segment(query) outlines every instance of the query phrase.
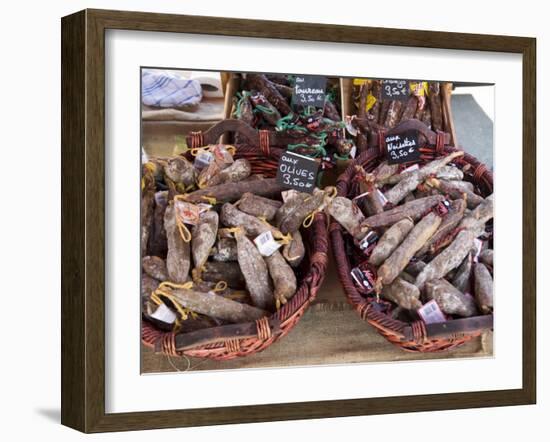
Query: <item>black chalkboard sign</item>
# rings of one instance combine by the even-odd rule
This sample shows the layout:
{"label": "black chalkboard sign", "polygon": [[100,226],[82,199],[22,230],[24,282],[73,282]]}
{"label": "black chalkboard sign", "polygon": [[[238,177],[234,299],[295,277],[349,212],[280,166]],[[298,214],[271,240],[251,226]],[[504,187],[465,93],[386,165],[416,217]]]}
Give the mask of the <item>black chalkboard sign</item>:
{"label": "black chalkboard sign", "polygon": [[386,149],[388,162],[390,164],[405,163],[417,160],[420,158],[419,143],[418,144],[419,134],[417,130],[409,130],[397,135],[389,135],[385,136]]}
{"label": "black chalkboard sign", "polygon": [[283,187],[297,190],[303,192],[312,193],[315,187],[318,168],[319,164],[313,159],[292,152],[286,151],[281,156],[278,163],[278,168],[276,178],[277,183]]}
{"label": "black chalkboard sign", "polygon": [[381,95],[383,100],[394,100],[405,101],[409,97],[410,93],[410,88],[409,81],[405,80],[382,80],[382,88]]}
{"label": "black chalkboard sign", "polygon": [[311,106],[323,108],[325,101],[325,90],[327,81],[326,77],[316,76],[297,75],[295,78],[295,83],[292,100],[293,105]]}

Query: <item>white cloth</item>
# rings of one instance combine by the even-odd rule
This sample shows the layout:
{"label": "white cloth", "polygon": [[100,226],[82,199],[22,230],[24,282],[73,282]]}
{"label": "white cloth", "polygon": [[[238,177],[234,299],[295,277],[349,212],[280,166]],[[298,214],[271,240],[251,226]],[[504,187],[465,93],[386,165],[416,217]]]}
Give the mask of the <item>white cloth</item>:
{"label": "white cloth", "polygon": [[142,70],[142,101],[144,105],[165,108],[176,108],[199,104],[202,98],[202,89],[198,81],[191,79],[183,79],[171,73],[162,71],[154,71]]}

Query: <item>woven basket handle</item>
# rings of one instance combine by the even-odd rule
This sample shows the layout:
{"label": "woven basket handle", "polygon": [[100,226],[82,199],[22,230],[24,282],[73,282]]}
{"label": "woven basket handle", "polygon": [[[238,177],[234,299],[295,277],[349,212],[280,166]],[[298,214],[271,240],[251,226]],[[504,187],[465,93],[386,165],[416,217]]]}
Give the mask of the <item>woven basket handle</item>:
{"label": "woven basket handle", "polygon": [[[269,329],[269,331],[259,329],[257,322],[234,324],[208,328],[191,332],[179,334],[175,336],[175,350],[179,352],[185,350],[205,345],[230,341],[237,339],[256,338],[265,339],[280,332],[280,321],[272,318],[267,321]],[[160,339],[155,342],[155,352],[163,352],[162,342]]]}
{"label": "woven basket handle", "polygon": [[226,119],[217,123],[204,132],[193,132],[186,136],[187,145],[191,147],[201,147],[194,145],[198,142],[194,141],[199,137],[202,145],[215,144],[222,134],[229,133],[235,133],[241,135],[247,139],[251,145],[259,145],[260,141],[259,132],[243,121],[236,119]]}
{"label": "woven basket handle", "polygon": [[[385,130],[385,135],[398,135],[409,130],[417,130],[421,136],[424,137],[425,143],[429,145],[435,145],[437,142],[437,132],[431,130],[426,124],[416,119],[411,119],[401,123],[391,129],[387,130],[382,126],[366,119],[357,118],[356,122],[360,129],[364,131],[368,128],[377,133]],[[443,142],[445,145],[449,145],[451,141],[451,134],[444,132],[446,133],[442,133],[443,138]],[[378,137],[374,137],[369,147],[377,147],[379,142]]]}
{"label": "woven basket handle", "polygon": [[294,135],[274,130],[263,129],[257,130],[241,120],[235,119],[227,119],[219,122],[204,132],[192,132],[186,136],[186,142],[188,147],[196,148],[212,144],[217,144],[219,139],[223,134],[230,133],[234,133],[242,136],[245,140],[239,142],[239,147],[246,145],[246,146],[260,149],[265,156],[270,156],[270,148],[277,148],[286,150],[288,145],[294,143],[311,141],[311,135],[305,135],[301,138],[298,138]]}
{"label": "woven basket handle", "polygon": [[[482,330],[489,330],[493,328],[493,315],[485,315],[481,316],[458,319],[442,323],[425,324],[426,334],[425,339],[436,339],[451,338]],[[414,335],[412,326],[408,326],[403,329],[404,338],[408,341],[412,341],[416,338]]]}

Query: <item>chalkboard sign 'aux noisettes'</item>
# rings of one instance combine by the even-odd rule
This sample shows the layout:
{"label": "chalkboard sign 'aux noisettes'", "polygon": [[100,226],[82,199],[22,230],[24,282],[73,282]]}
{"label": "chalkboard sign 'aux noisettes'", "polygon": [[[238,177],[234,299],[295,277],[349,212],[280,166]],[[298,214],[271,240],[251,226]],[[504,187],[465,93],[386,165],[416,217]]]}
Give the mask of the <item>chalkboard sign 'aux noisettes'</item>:
{"label": "chalkboard sign 'aux noisettes'", "polygon": [[388,163],[391,164],[405,163],[417,160],[420,158],[420,154],[418,142],[418,131],[414,130],[409,130],[402,133],[385,136],[385,140]]}
{"label": "chalkboard sign 'aux noisettes'", "polygon": [[279,160],[276,178],[278,184],[286,188],[297,190],[301,192],[312,193],[315,187],[318,168],[319,166],[315,160],[292,152],[287,151],[282,154]]}

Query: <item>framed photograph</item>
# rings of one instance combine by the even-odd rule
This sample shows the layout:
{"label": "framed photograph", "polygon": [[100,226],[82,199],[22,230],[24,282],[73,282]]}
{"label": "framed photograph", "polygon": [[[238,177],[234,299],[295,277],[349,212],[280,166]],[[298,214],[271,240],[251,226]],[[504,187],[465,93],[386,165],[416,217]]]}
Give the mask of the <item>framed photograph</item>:
{"label": "framed photograph", "polygon": [[87,10],[62,18],[62,423],[85,433],[528,404],[536,402],[536,40],[531,38],[98,10]]}

